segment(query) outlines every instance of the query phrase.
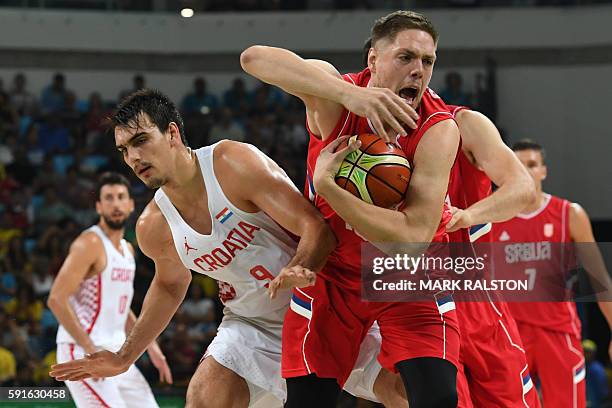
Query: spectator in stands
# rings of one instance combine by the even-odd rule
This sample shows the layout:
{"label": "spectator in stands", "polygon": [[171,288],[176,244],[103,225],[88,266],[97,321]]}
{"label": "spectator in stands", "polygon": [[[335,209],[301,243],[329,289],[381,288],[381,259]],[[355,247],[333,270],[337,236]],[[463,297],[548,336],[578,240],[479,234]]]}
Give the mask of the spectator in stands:
{"label": "spectator in stands", "polygon": [[62,122],[60,114],[52,114],[47,117],[40,127],[38,132],[39,140],[39,144],[41,148],[46,154],[64,152],[68,151],[71,146],[71,136],[70,131]]}
{"label": "spectator in stands", "polygon": [[34,187],[43,188],[50,186],[55,187],[61,184],[61,176],[57,172],[54,165],[54,157],[50,154],[45,154],[43,161],[38,170],[37,177],[35,181]]}
{"label": "spectator in stands", "polygon": [[453,71],[446,74],[445,79],[445,83],[446,87],[439,93],[440,97],[449,105],[454,105],[471,106],[471,96],[463,90],[463,77],[457,72]]}
{"label": "spectator in stands", "polygon": [[145,77],[141,74],[136,74],[133,78],[133,84],[132,89],[129,89],[121,91],[119,95],[119,99],[120,101],[130,94],[137,91],[141,89],[145,89],[146,87],[146,82]]}
{"label": "spectator in stands", "polygon": [[175,383],[181,380],[187,380],[191,375],[198,361],[198,357],[200,350],[196,351],[194,345],[189,336],[186,324],[182,323],[177,323],[175,327],[174,333],[172,337],[168,338],[167,343],[163,350],[173,350],[174,352],[168,355],[169,364],[172,368]]}
{"label": "spectator in stands", "polygon": [[30,161],[26,148],[22,144],[13,150],[14,161],[7,167],[7,170],[18,183],[22,185],[31,185],[33,182],[37,172],[35,166]]}
{"label": "spectator in stands", "polygon": [[27,260],[27,255],[25,251],[23,239],[21,235],[15,235],[8,241],[6,254],[4,258],[4,266],[7,271],[11,271],[17,273],[22,270],[26,266]]}
{"label": "spectator in stands", "polygon": [[204,297],[202,287],[198,284],[192,283],[190,287],[190,296],[185,301],[181,307],[181,311],[184,316],[184,320],[187,325],[189,338],[194,342],[198,344],[201,348],[205,348],[212,340],[216,334],[217,328],[215,321],[215,303],[210,299]]}
{"label": "spectator in stands", "polygon": [[35,299],[32,288],[26,284],[21,284],[17,291],[17,296],[9,301],[5,305],[5,312],[10,315],[14,316],[19,324],[26,324],[31,321],[39,322],[42,317],[44,306],[41,300]]}
{"label": "spectator in stands", "polygon": [[14,78],[13,83],[13,87],[9,93],[9,97],[11,104],[21,116],[36,116],[37,102],[35,97],[26,88],[26,76],[22,73],[17,73]]}
{"label": "spectator in stands", "polygon": [[209,134],[209,143],[211,144],[223,139],[228,139],[243,142],[245,139],[245,134],[244,130],[233,118],[232,111],[228,108],[222,108],[219,114],[219,118],[212,127]]}
{"label": "spectator in stands", "polygon": [[283,102],[284,97],[282,93],[278,88],[264,82],[260,82],[259,86],[253,91],[252,96],[253,105],[252,109],[267,113],[274,112],[279,105]]}
{"label": "spectator in stands", "polygon": [[0,91],[0,138],[6,138],[8,135],[17,133],[19,128],[19,117],[16,110],[10,105],[8,94]]}
{"label": "spectator in stands", "polygon": [[30,162],[35,166],[40,166],[43,162],[45,153],[41,146],[39,142],[39,135],[38,137],[39,125],[34,122],[28,126],[22,139],[22,143],[27,153]]}
{"label": "spectator in stands", "polygon": [[279,137],[281,141],[291,147],[292,151],[292,156],[301,156],[307,147],[308,141],[308,134],[305,127],[306,120],[302,111],[291,111],[286,114],[285,123],[281,125],[279,132]]}
{"label": "spectator in stands", "polygon": [[73,207],[72,217],[81,228],[87,227],[91,225],[96,219],[98,215],[92,205],[91,195],[91,191],[82,189],[83,190],[78,191],[78,195],[73,203]]}
{"label": "spectator in stands", "polygon": [[82,136],[83,114],[77,107],[77,96],[72,92],[67,92],[66,95],[64,108],[58,114],[61,119],[62,125],[69,130],[69,132],[78,147],[85,145]]}
{"label": "spectator in stands", "polygon": [[0,386],[4,387],[12,385],[14,380],[16,376],[16,361],[15,357],[11,351],[3,347],[0,347]]}
{"label": "spectator in stands", "polygon": [[198,76],[194,81],[194,91],[184,97],[181,107],[182,111],[187,115],[196,113],[207,114],[213,113],[218,107],[218,100],[216,96],[207,91],[207,84],[204,78]]}
{"label": "spectator in stands", "polygon": [[23,232],[15,226],[12,218],[12,214],[8,211],[4,211],[0,216],[0,256],[6,256],[8,248],[8,243],[16,236],[22,236]]}
{"label": "spectator in stands", "polygon": [[[15,297],[17,292],[17,281],[15,273],[7,269],[3,263],[0,267],[0,309],[2,309],[2,305],[5,304]],[[0,315],[4,315],[4,313],[0,313]],[[0,324],[0,329],[2,328]]]}
{"label": "spectator in stands", "polygon": [[0,136],[0,164],[6,166],[12,164],[14,161],[14,152],[18,143],[17,142],[17,137],[15,133],[8,133],[2,136],[5,137]]}
{"label": "spectator in stands", "polygon": [[38,299],[44,299],[49,293],[53,283],[53,278],[49,272],[48,267],[41,261],[40,257],[33,256],[32,262],[30,263],[30,267],[32,270],[32,286],[34,294]]}
{"label": "spectator in stands", "polygon": [[103,136],[106,129],[105,126],[105,119],[109,116],[109,111],[106,107],[99,92],[93,92],[89,98],[88,109],[85,115],[84,122],[85,137],[88,148],[97,148],[101,139]]}
{"label": "spectator in stands", "polygon": [[605,400],[608,395],[608,378],[604,366],[596,359],[597,345],[591,339],[586,339],[582,342],[584,351],[586,364],[586,380],[587,406],[590,408],[602,408]]}
{"label": "spectator in stands", "polygon": [[199,322],[214,322],[215,318],[214,310],[215,306],[212,300],[203,296],[203,291],[200,285],[191,283],[190,288],[189,297],[184,302],[181,307],[181,310],[185,315],[189,324],[196,324]]}
{"label": "spectator in stands", "polygon": [[238,77],[233,80],[231,88],[224,92],[224,102],[225,106],[231,109],[235,115],[242,116],[246,115],[248,111],[249,105],[249,97],[245,85],[243,78]]}
{"label": "spectator in stands", "polygon": [[54,223],[62,219],[62,218],[70,216],[71,210],[64,202],[60,201],[55,187],[47,187],[44,192],[44,204],[38,209],[38,213],[36,215],[36,220],[47,224]]}
{"label": "spectator in stands", "polygon": [[61,111],[65,106],[67,92],[65,85],[65,79],[64,75],[60,73],[56,73],[53,78],[52,84],[43,90],[41,97],[41,108],[45,114],[55,113]]}

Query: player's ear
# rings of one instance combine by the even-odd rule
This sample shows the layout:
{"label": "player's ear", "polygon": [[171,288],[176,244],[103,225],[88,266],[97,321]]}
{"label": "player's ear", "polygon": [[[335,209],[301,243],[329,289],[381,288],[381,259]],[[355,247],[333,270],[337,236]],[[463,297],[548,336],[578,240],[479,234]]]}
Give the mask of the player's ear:
{"label": "player's ear", "polygon": [[543,167],[542,176],[543,174],[542,180],[545,180],[547,176],[547,166],[545,165],[541,166]]}
{"label": "player's ear", "polygon": [[95,205],[97,214],[100,215],[102,214],[101,209],[101,203],[99,199],[97,199]]}
{"label": "player's ear", "polygon": [[130,196],[129,201],[130,204],[128,210],[130,215],[134,210],[135,208],[135,204],[133,198],[131,198]]}
{"label": "player's ear", "polygon": [[171,145],[176,145],[181,139],[180,133],[178,127],[175,122],[170,122],[168,127],[168,131],[170,136],[170,141]]}
{"label": "player's ear", "polygon": [[368,53],[367,64],[368,62],[368,67],[372,73],[376,73],[376,65],[377,53],[375,48],[371,47]]}

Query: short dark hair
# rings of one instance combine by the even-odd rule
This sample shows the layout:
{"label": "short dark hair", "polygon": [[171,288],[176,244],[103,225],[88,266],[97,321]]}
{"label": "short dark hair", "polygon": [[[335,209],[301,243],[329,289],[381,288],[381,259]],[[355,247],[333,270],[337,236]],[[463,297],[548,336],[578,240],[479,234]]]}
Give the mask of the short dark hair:
{"label": "short dark hair", "polygon": [[436,45],[439,37],[438,33],[429,19],[420,13],[404,10],[398,10],[376,20],[371,32],[371,44],[375,45],[380,39],[387,38],[393,41],[399,32],[409,29],[417,29],[429,33],[432,37]]}
{"label": "short dark hair", "polygon": [[528,138],[519,140],[512,145],[511,148],[514,151],[534,150],[535,151],[540,152],[543,160],[545,159],[545,150],[540,144],[533,140]]}
{"label": "short dark hair", "polygon": [[152,122],[158,127],[161,132],[167,132],[170,122],[174,122],[177,126],[184,146],[189,146],[185,136],[183,120],[176,106],[168,97],[158,90],[152,89],[143,89],[132,93],[123,99],[110,118],[110,124],[113,129],[118,126],[123,127],[137,127],[140,115],[147,114]]}
{"label": "short dark hair", "polygon": [[131,195],[131,187],[130,183],[127,178],[123,175],[119,173],[115,172],[106,172],[101,174],[98,178],[96,190],[97,196],[95,201],[100,201],[101,191],[102,187],[106,185],[122,185],[126,187],[128,191],[128,195],[132,196]]}

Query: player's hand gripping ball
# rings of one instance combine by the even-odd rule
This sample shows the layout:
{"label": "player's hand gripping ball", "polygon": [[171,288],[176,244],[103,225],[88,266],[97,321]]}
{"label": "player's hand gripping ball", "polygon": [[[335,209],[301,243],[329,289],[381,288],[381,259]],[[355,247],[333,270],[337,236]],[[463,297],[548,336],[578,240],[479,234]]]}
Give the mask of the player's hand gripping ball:
{"label": "player's hand gripping ball", "polygon": [[343,148],[353,140],[357,140],[361,142],[360,148],[350,153],[345,157],[335,178],[336,183],[341,187],[366,202],[385,208],[392,208],[403,202],[409,184],[411,169],[409,162],[401,148],[391,143],[387,143],[375,134],[362,134],[352,136],[338,146],[337,150]]}

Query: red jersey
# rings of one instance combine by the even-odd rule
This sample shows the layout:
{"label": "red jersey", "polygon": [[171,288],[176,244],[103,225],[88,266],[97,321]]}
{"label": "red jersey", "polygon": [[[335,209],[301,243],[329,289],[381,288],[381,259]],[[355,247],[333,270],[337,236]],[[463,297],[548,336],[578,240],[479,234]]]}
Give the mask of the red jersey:
{"label": "red jersey", "polygon": [[[319,275],[343,287],[357,291],[361,289],[361,248],[364,241],[344,220],[340,218],[324,199],[316,194],[312,181],[315,165],[321,150],[339,136],[369,133],[376,133],[368,120],[344,109],[336,126],[328,138],[324,140],[315,135],[308,129],[310,137],[307,161],[307,176],[306,195],[320,211],[334,232],[339,244],[329,257],[326,265]],[[398,137],[398,142],[406,155],[412,168],[414,168],[414,157],[417,145],[427,130],[435,124],[444,120],[452,120],[452,115],[442,100],[432,90],[426,89],[418,109],[419,118],[417,129],[409,131],[407,137]],[[370,70],[368,68],[358,73],[351,73],[343,75],[344,80],[360,87],[367,87],[371,77]],[[448,242],[448,236],[445,231],[445,227],[452,216],[446,206],[441,211],[441,221],[433,239],[434,242]]]}
{"label": "red jersey", "polygon": [[[529,214],[519,214],[516,218],[493,225],[493,239],[497,242],[506,244],[498,249],[505,254],[496,258],[496,265],[524,264],[526,275],[522,278],[534,276],[536,286],[540,283],[538,269],[545,271],[553,270],[562,273],[568,265],[572,265],[572,253],[568,251],[559,254],[567,245],[548,246],[548,249],[538,246],[536,250],[531,252],[532,256],[524,257],[519,254],[529,251],[515,251],[517,245],[528,245],[532,243],[571,243],[569,221],[570,201],[546,194],[544,204],[537,210]],[[518,322],[539,326],[551,330],[574,334],[578,336],[580,332],[580,322],[577,316],[575,304],[571,302],[508,302],[513,315]]]}

